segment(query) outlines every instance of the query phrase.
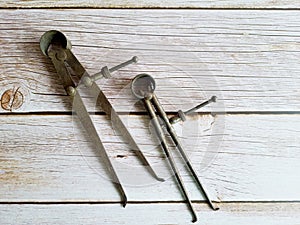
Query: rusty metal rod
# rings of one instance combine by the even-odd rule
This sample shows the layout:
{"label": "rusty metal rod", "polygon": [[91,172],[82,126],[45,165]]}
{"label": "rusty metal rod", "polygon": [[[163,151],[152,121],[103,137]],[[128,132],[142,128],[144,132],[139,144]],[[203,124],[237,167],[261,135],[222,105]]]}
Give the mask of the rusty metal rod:
{"label": "rusty metal rod", "polygon": [[172,139],[179,151],[190,171],[196,182],[198,186],[204,194],[211,208],[215,210],[218,210],[219,208],[214,206],[214,205],[211,200],[209,195],[203,187],[199,178],[199,177],[196,172],[193,168],[191,163],[190,160],[186,154],[178,137],[172,125],[169,121],[168,117],[158,99],[154,93],[151,100],[158,114],[165,123],[167,130],[169,133]]}
{"label": "rusty metal rod", "polygon": [[177,180],[179,185],[191,211],[193,217],[192,222],[196,222],[197,220],[197,216],[193,207],[192,203],[190,199],[187,191],[184,185],[181,177],[177,168],[173,157],[168,147],[167,142],[165,136],[163,132],[157,116],[154,109],[152,104],[151,103],[151,99],[152,97],[153,96],[149,95],[143,99],[143,102],[148,113],[150,117],[152,125],[154,126],[157,136],[160,142],[166,156]]}

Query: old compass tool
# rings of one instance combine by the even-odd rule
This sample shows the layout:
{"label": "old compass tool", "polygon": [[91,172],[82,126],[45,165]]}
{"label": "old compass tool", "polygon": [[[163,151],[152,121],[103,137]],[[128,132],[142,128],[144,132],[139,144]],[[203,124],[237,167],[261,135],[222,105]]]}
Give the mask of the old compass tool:
{"label": "old compass tool", "polygon": [[157,180],[161,181],[165,180],[156,175],[154,171],[131,135],[111,104],[105,95],[95,81],[103,77],[107,78],[111,77],[111,73],[132,63],[137,62],[137,57],[134,57],[130,60],[110,69],[104,66],[100,72],[92,76],[90,76],[72,52],[71,49],[71,44],[64,34],[58,31],[52,30],[43,34],[40,40],[40,46],[42,53],[50,58],[55,68],[63,83],[64,88],[69,96],[71,101],[73,104],[73,108],[81,123],[87,132],[94,145],[99,151],[101,157],[109,173],[114,184],[119,191],[122,198],[123,207],[126,207],[127,199],[125,192],[114,168],[104,147],[80,94],[78,90],[81,87],[85,88],[93,95],[97,97],[96,105],[101,107],[114,123],[115,127],[119,130],[122,135],[131,148],[139,158],[142,163]]}
{"label": "old compass tool", "polygon": [[216,101],[216,97],[214,96],[209,100],[185,112],[179,111],[177,115],[169,119],[163,108],[154,92],[156,87],[154,79],[150,75],[146,74],[140,74],[133,79],[131,84],[131,88],[133,95],[142,101],[148,113],[157,136],[161,144],[163,150],[169,162],[170,166],[173,171],[177,181],[180,187],[190,209],[193,217],[193,222],[197,222],[197,216],[194,209],[191,201],[182,180],[174,160],[172,153],[169,149],[166,139],[166,134],[164,133],[165,127],[173,142],[179,151],[181,155],[196,183],[204,195],[212,209],[217,210],[218,208],[214,206],[208,194],[203,187],[200,180],[189,159],[183,148],[183,147],[172,125],[177,122],[182,120],[183,121],[186,119],[185,116],[198,109],[210,103]]}

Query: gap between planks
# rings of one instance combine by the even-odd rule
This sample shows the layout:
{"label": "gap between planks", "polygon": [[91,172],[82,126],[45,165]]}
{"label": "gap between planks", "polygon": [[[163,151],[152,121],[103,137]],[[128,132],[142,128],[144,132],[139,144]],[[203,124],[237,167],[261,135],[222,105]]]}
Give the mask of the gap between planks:
{"label": "gap between planks", "polygon": [[63,9],[72,8],[105,8],[109,9],[122,8],[149,8],[153,9],[166,8],[181,9],[179,8],[192,9],[239,9],[237,10],[246,9],[295,9],[300,8],[299,2],[294,0],[279,0],[275,1],[261,0],[253,0],[249,1],[245,0],[240,0],[210,1],[206,0],[202,1],[189,0],[185,1],[173,0],[166,0],[162,1],[156,0],[146,0],[136,1],[132,0],[124,1],[119,0],[101,1],[86,0],[82,1],[75,0],[55,1],[45,0],[47,1],[36,0],[38,1],[28,0],[24,1],[20,0],[14,1],[13,2],[6,0],[0,2],[1,8],[59,8],[65,8]]}
{"label": "gap between planks", "polygon": [[[225,116],[226,115],[246,115],[244,116],[251,115],[299,115],[300,111],[249,111],[233,112],[229,111],[225,112],[219,112],[213,111],[211,112],[194,112],[193,115],[203,116],[212,115],[212,116],[219,115]],[[0,113],[0,118],[1,116],[5,117],[9,116],[11,117],[15,117],[22,116],[20,117],[43,116],[56,116],[73,115],[72,111],[59,112],[51,111],[48,112],[46,111],[42,112],[16,112],[4,113]],[[136,116],[148,116],[147,112],[140,112],[136,111],[138,112],[117,112],[119,116],[126,115],[131,114],[129,115]],[[100,112],[88,111],[93,115],[103,115],[101,116],[108,115],[104,112]],[[171,117],[178,114],[175,112],[166,111],[167,115]]]}
{"label": "gap between planks", "polygon": [[[130,204],[124,209],[111,204],[99,205],[14,205],[0,205],[0,212],[1,222],[8,225],[21,224],[64,224],[68,225],[79,224],[109,224],[113,225],[118,224],[124,224],[137,225],[144,224],[148,225],[159,224],[178,224],[182,225],[191,224],[190,220],[191,218],[185,204],[175,204]],[[253,204],[251,203],[223,203],[219,211],[215,212],[208,208],[207,204],[195,204],[195,208],[199,217],[199,222],[196,224],[204,224],[215,225],[219,224],[230,225],[234,224],[247,225],[254,223],[256,224],[273,225],[295,225],[300,223],[300,203],[275,204],[269,203],[264,204],[258,203]]]}
{"label": "gap between planks", "polygon": [[[80,205],[104,205],[108,204],[113,205],[122,205],[122,201],[110,201],[90,200],[86,201],[82,200],[75,201],[73,200],[53,201],[49,200],[37,201],[32,200],[24,201],[16,200],[18,201],[0,201],[0,205],[23,205],[21,204],[28,205]],[[260,201],[252,200],[254,201],[246,200],[244,201],[225,201],[219,202],[213,201],[214,203],[219,205],[228,204],[283,204],[300,204],[300,200],[282,201],[276,201],[272,200],[266,201]],[[128,201],[127,204],[133,204],[131,205],[138,204],[178,204],[185,203],[185,200],[177,201],[173,200],[165,201],[160,201],[156,200],[158,201]],[[207,200],[192,200],[191,202],[195,204],[207,204]]]}

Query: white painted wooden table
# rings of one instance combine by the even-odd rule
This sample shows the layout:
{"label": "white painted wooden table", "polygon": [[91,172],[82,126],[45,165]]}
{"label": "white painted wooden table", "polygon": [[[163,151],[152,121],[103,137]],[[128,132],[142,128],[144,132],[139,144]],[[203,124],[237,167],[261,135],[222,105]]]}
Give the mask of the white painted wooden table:
{"label": "white painted wooden table", "polygon": [[[16,89],[23,95],[22,107],[10,111],[0,108],[0,224],[189,224],[191,217],[174,179],[170,174],[166,163],[149,130],[149,122],[143,109],[130,94],[128,86],[134,76],[143,72],[151,74],[157,81],[157,94],[170,115],[180,109],[185,110],[213,95],[218,96],[218,102],[193,115],[186,123],[175,126],[207,190],[222,209],[216,212],[210,210],[184,167],[180,168],[199,215],[199,224],[276,224],[293,225],[300,224],[300,140],[300,103],[299,90],[300,26],[299,1],[288,0],[284,1],[179,1],[83,1],[0,1],[0,95]],[[119,194],[110,181],[95,150],[72,116],[72,108],[50,60],[44,57],[39,49],[39,38],[46,30],[57,29],[63,31],[73,43],[73,51],[92,75],[105,65],[112,66],[128,59],[134,55],[139,56],[140,63],[127,67],[114,75],[119,78],[98,82],[119,112],[143,151],[157,172],[167,179],[163,184],[153,179],[141,165],[101,111],[95,111],[94,121],[128,194],[129,204],[125,209],[121,207]],[[1,104],[4,108],[8,106],[3,96]]]}

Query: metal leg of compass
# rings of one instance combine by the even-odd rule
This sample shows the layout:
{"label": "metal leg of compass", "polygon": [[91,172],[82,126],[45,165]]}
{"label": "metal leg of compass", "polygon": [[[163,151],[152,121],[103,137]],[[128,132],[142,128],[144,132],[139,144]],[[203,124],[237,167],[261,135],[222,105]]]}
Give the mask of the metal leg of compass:
{"label": "metal leg of compass", "polygon": [[152,176],[159,181],[165,181],[164,179],[158,176],[137,144],[134,139],[131,135],[129,131],[124,124],[112,105],[110,103],[105,95],[101,90],[98,85],[94,82],[90,88],[91,93],[93,93],[95,97],[96,95],[97,97],[97,105],[99,105],[104,111],[107,115],[109,115],[112,122],[116,128],[131,148],[131,149],[136,155]]}
{"label": "metal leg of compass", "polygon": [[178,149],[190,171],[196,182],[199,188],[200,188],[208,202],[210,206],[213,210],[218,210],[219,208],[215,206],[214,205],[211,200],[208,193],[206,191],[203,187],[199,178],[199,177],[196,172],[193,168],[189,159],[185,152],[179,139],[173,127],[169,121],[168,117],[161,105],[155,94],[153,94],[151,101],[152,101],[155,108],[159,115],[165,123],[167,130],[169,133],[173,141]]}
{"label": "metal leg of compass", "polygon": [[196,222],[197,220],[197,216],[185,187],[182,180],[175,163],[172,155],[167,145],[167,143],[161,127],[157,116],[149,98],[146,97],[143,101],[146,109],[150,117],[152,123],[155,129],[157,136],[158,137],[165,154],[168,160],[177,180],[182,191],[185,197],[192,214],[193,217],[192,222]]}
{"label": "metal leg of compass", "polygon": [[123,207],[125,207],[127,203],[127,197],[121,183],[113,166],[100,138],[92,120],[84,104],[80,95],[74,87],[71,96],[73,100],[73,108],[75,112],[81,123],[85,129],[95,146],[99,151],[99,153],[112,179],[112,181],[116,187],[118,189],[121,196],[122,197]]}
{"label": "metal leg of compass", "polygon": [[90,116],[83,102],[81,97],[76,88],[74,88],[75,84],[74,84],[66,67],[65,66],[66,55],[63,49],[57,48],[59,49],[50,49],[48,54],[52,61],[58,73],[61,77],[63,81],[64,86],[67,92],[72,100],[73,105],[73,109],[87,133],[88,133],[91,139],[95,146],[99,151],[99,153],[105,165],[109,172],[113,182],[117,189],[118,189],[122,199],[123,205],[125,207],[127,203],[127,197],[119,179],[107,154],[100,138]]}

